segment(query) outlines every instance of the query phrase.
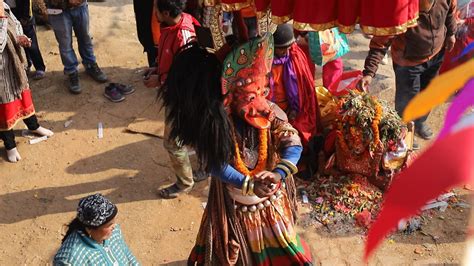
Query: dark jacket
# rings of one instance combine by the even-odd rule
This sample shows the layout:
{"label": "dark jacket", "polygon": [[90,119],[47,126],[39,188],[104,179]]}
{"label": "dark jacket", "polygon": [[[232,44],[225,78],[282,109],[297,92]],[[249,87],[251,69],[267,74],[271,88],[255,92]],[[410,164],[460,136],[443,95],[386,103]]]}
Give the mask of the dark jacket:
{"label": "dark jacket", "polygon": [[17,19],[23,23],[26,21],[29,21],[32,17],[32,5],[31,0],[16,0],[16,7],[11,9]]}
{"label": "dark jacket", "polygon": [[420,0],[420,8],[419,17],[417,21],[417,26],[410,28],[403,34],[395,36],[377,37],[373,37],[370,43],[370,50],[365,62],[364,71],[364,75],[374,76],[378,68],[378,65],[385,55],[389,47],[391,46],[392,59],[395,64],[402,66],[413,66],[421,64],[430,60],[440,52],[444,47],[446,38],[454,35],[456,31],[456,22],[454,16],[455,7],[452,0]]}

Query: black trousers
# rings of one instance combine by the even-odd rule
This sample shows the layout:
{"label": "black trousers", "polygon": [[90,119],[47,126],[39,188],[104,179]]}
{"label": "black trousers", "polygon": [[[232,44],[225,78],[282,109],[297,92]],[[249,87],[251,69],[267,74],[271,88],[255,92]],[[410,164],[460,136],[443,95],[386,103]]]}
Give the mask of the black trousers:
{"label": "black trousers", "polygon": [[157,55],[157,49],[154,43],[151,24],[153,12],[154,5],[153,4],[153,0],[134,0],[133,3],[136,22],[137,29],[137,33],[139,41],[144,48],[144,50],[147,54],[148,63],[150,67],[155,66],[156,59]]}
{"label": "black trousers", "polygon": [[[414,97],[428,86],[431,80],[437,76],[443,61],[444,55],[444,49],[441,52],[428,61],[422,64],[414,66],[400,66],[394,63],[393,67],[395,72],[396,84],[395,108],[399,115],[402,116],[404,111],[408,104]],[[429,113],[428,113],[415,121],[415,126],[419,126],[427,120]]]}
{"label": "black trousers", "polygon": [[31,42],[31,47],[25,48],[26,55],[28,60],[28,65],[29,67],[34,66],[36,71],[45,71],[46,69],[42,55],[39,46],[36,33],[36,26],[34,16],[29,22],[22,26],[25,35],[31,39],[32,43]]}
{"label": "black trousers", "polygon": [[43,58],[41,54],[36,33],[36,24],[34,16],[30,18],[21,18],[18,10],[15,8],[11,10],[15,15],[22,23],[22,28],[24,33],[27,37],[31,39],[31,46],[27,48],[24,48],[28,63],[29,69],[33,65],[36,71],[45,71],[46,69]]}
{"label": "black trousers", "polygon": [[[12,129],[8,131],[0,131],[0,138],[3,140],[6,150],[10,150],[16,147],[15,136]],[[39,124],[36,115],[34,115],[30,117],[23,120],[29,130],[35,130],[39,128]]]}

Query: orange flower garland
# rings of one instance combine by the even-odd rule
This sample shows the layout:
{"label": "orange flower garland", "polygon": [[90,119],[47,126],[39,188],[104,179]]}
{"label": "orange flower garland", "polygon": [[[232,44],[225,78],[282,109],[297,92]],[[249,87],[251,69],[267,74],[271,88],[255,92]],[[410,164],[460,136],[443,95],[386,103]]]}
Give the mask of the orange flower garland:
{"label": "orange flower garland", "polygon": [[260,129],[259,132],[258,160],[256,166],[253,170],[249,170],[241,158],[239,146],[235,138],[235,134],[234,132],[235,154],[235,168],[241,173],[252,178],[256,174],[260,172],[265,170],[267,161],[268,153],[268,133],[267,129]]}
{"label": "orange flower garland", "polygon": [[347,144],[345,140],[345,138],[342,132],[343,131],[337,130],[337,140],[340,147],[343,152],[347,154],[350,152]]}
{"label": "orange flower garland", "polygon": [[382,107],[378,101],[374,98],[375,115],[373,120],[372,123],[372,127],[374,134],[374,140],[377,144],[380,141],[379,126],[382,116]]}
{"label": "orange flower garland", "polygon": [[379,102],[374,98],[376,97],[372,97],[372,98],[374,105],[375,113],[374,117],[372,121],[372,128],[374,136],[373,141],[373,149],[380,142],[379,123],[380,123],[382,116],[382,107]]}

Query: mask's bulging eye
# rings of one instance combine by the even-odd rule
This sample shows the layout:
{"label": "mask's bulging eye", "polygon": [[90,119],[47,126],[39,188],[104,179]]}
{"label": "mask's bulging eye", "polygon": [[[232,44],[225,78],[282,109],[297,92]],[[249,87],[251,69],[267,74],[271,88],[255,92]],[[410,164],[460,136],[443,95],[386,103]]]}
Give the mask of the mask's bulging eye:
{"label": "mask's bulging eye", "polygon": [[269,94],[270,90],[270,88],[269,87],[264,87],[263,94],[266,98]]}

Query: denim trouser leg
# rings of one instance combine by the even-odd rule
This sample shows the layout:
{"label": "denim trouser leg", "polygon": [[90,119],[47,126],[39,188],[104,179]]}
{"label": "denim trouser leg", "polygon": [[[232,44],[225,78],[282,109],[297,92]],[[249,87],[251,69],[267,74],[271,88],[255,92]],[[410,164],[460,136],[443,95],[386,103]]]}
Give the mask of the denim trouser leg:
{"label": "denim trouser leg", "polygon": [[72,44],[72,18],[68,10],[66,10],[58,15],[49,15],[49,21],[54,31],[57,42],[58,42],[61,59],[64,66],[64,74],[70,74],[77,71],[78,61],[74,50]]}
{"label": "denim trouser leg", "polygon": [[73,19],[72,24],[78,43],[79,53],[82,59],[82,63],[86,65],[91,64],[96,62],[96,58],[94,54],[92,41],[89,32],[89,16],[88,5],[86,4],[79,7],[69,10],[70,13]]}

